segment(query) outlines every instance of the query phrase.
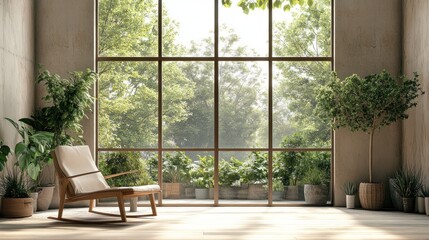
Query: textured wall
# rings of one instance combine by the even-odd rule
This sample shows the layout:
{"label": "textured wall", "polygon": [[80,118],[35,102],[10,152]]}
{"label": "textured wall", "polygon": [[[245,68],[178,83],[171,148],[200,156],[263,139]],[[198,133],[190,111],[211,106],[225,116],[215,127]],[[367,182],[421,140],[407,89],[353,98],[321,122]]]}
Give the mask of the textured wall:
{"label": "textured wall", "polygon": [[[52,73],[56,73],[63,77],[68,77],[67,74],[72,71],[83,71],[88,68],[95,69],[95,0],[36,0],[36,60],[38,64],[41,64]],[[83,119],[84,139],[93,151],[95,144],[95,132],[94,112],[87,113],[89,119]],[[40,107],[41,103],[40,98],[45,95],[45,90],[39,86],[36,92],[37,99],[36,106]],[[57,193],[54,193],[54,198],[51,207],[58,207],[58,202]],[[45,175],[53,175],[52,165]]]}
{"label": "textured wall", "polygon": [[415,72],[418,72],[424,91],[427,93],[419,98],[417,107],[409,110],[409,119],[403,122],[403,160],[404,167],[411,167],[422,170],[424,177],[425,183],[429,185],[429,26],[429,1],[425,0],[403,0],[404,29],[403,44],[403,65],[404,73],[410,76]]}
{"label": "textured wall", "polygon": [[[340,79],[355,73],[362,76],[380,72],[383,68],[395,75],[400,74],[401,64],[401,0],[340,0],[335,2],[335,40],[335,62],[334,67]],[[334,206],[345,206],[345,196],[342,189],[343,184],[349,180],[357,183],[368,181],[368,153],[369,135],[362,133],[352,133],[344,128],[334,132],[335,165],[334,170]],[[399,123],[377,131],[374,137],[374,153],[373,180],[377,182],[384,182],[400,167],[401,157],[401,127]]]}
{"label": "textured wall", "polygon": [[27,117],[32,114],[34,107],[34,73],[35,57],[34,34],[34,1],[30,0],[0,0],[0,138],[4,140],[8,145],[13,146],[19,139],[18,135],[13,127],[3,119],[8,117],[16,120],[23,117]]}

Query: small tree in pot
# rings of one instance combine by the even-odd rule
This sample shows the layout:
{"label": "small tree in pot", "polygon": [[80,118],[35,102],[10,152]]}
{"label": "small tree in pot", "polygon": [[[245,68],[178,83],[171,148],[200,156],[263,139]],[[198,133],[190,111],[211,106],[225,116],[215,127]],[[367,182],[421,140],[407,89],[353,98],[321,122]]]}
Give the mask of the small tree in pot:
{"label": "small tree in pot", "polygon": [[333,128],[347,127],[352,131],[363,131],[369,134],[369,151],[368,155],[369,163],[369,183],[361,183],[359,189],[359,197],[363,208],[370,209],[380,209],[384,201],[384,187],[382,183],[374,183],[372,170],[373,160],[373,139],[375,130],[392,123],[407,118],[406,110],[417,105],[416,98],[423,93],[418,80],[418,76],[415,72],[413,79],[409,79],[404,76],[395,79],[384,69],[381,73],[369,75],[363,78],[355,74],[346,78],[342,82],[334,72],[328,84],[322,88],[317,98],[318,102],[318,108],[322,116],[330,119]]}

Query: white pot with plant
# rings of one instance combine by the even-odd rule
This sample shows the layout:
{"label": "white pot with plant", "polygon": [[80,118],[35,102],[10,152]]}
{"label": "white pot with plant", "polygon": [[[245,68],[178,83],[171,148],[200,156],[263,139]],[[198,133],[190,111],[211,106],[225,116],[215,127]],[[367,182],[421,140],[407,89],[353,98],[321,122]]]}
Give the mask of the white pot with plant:
{"label": "white pot with plant", "polygon": [[357,192],[357,187],[355,183],[351,182],[348,182],[344,184],[343,188],[346,195],[346,208],[351,209],[355,208],[355,196]]}
{"label": "white pot with plant", "polygon": [[385,195],[383,182],[373,182],[373,139],[376,130],[395,122],[409,117],[406,113],[407,109],[411,108],[417,105],[416,98],[423,93],[418,80],[418,75],[415,73],[412,79],[402,76],[397,79],[393,78],[387,71],[383,70],[381,73],[369,75],[363,78],[355,74],[340,80],[334,72],[331,78],[327,85],[321,88],[319,95],[317,97],[318,103],[317,107],[321,116],[331,120],[331,126],[335,129],[345,127],[352,131],[362,131],[368,134],[369,140],[368,163],[369,181],[360,183],[359,188],[359,196],[361,204],[364,209],[370,209],[375,210],[382,209]]}

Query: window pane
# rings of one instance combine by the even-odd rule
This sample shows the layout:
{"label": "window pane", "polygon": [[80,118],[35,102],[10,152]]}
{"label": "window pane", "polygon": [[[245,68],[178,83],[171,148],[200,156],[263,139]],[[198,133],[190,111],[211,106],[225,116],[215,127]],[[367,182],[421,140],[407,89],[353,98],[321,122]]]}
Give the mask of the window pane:
{"label": "window pane", "polygon": [[182,202],[179,199],[195,199],[200,202],[213,203],[213,200],[214,162],[213,152],[166,152],[163,156],[163,198],[167,200],[164,203],[189,203],[189,200]]}
{"label": "window pane", "polygon": [[219,164],[219,182],[220,190],[219,195],[221,203],[238,203],[244,200],[251,200],[254,203],[266,203],[268,198],[268,152],[220,152],[219,157],[220,157]]}
{"label": "window pane", "polygon": [[[164,18],[163,31],[163,56],[192,56],[196,57],[209,56],[214,56],[214,7],[213,0],[163,0],[163,6],[166,10],[168,18]],[[204,45],[204,49],[200,47]]]}
{"label": "window pane", "polygon": [[247,14],[243,12],[243,9],[236,4],[232,4],[231,7],[227,8],[222,5],[222,1],[219,1],[219,56],[232,57],[257,56],[263,57],[268,56],[268,9],[263,10],[259,9],[252,10]]}
{"label": "window pane", "polygon": [[212,62],[169,62],[163,64],[163,120],[164,124],[163,131],[163,147],[181,147],[204,148],[213,147],[214,119],[214,93],[213,87],[214,83],[213,76],[214,66]]}
{"label": "window pane", "polygon": [[268,77],[268,64],[265,62],[220,62],[219,93],[219,146],[223,148],[238,148],[243,147],[247,148],[254,147],[268,147],[268,133],[267,122],[268,110],[267,91],[268,85],[267,81]]}
{"label": "window pane", "polygon": [[315,108],[317,103],[316,98],[319,87],[323,86],[328,80],[330,76],[331,68],[330,62],[275,62],[273,65],[273,146],[278,147],[291,148],[320,147],[331,147],[331,130],[327,121],[318,117]]}
{"label": "window pane", "polygon": [[298,4],[293,7],[290,11],[285,11],[282,9],[275,8],[273,11],[273,55],[276,56],[299,57],[324,57],[331,56],[331,0],[318,0],[313,2],[312,6],[306,5],[302,6]]}
{"label": "window pane", "polygon": [[138,1],[130,0],[99,0],[99,17],[98,21],[99,27],[99,56],[157,56],[158,52],[158,6],[157,1],[153,0]]}
{"label": "window pane", "polygon": [[143,62],[101,62],[99,65],[99,122],[98,120],[99,128],[98,136],[99,142],[99,147],[111,147],[134,148],[153,147],[157,146],[158,116],[158,94],[157,63]]}

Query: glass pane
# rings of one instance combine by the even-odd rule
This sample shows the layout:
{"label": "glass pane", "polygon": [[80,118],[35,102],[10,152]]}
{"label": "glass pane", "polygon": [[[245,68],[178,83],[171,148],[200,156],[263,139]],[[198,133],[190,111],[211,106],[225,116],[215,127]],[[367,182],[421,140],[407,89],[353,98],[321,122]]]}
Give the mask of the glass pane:
{"label": "glass pane", "polygon": [[268,9],[262,10],[258,8],[254,10],[252,10],[247,14],[243,12],[243,9],[236,4],[232,4],[231,7],[227,8],[222,5],[222,1],[219,1],[219,56],[232,57],[236,57],[253,56],[264,57],[268,56]]}
{"label": "glass pane", "polygon": [[331,71],[331,62],[275,62],[273,65],[273,146],[286,148],[325,147],[331,147],[331,130],[327,121],[318,117],[315,108],[317,103],[316,98],[319,87],[323,86],[328,81]]}
{"label": "glass pane", "polygon": [[213,62],[167,62],[163,64],[163,146],[170,147],[210,148],[214,147],[214,72],[214,66]]}
{"label": "glass pane", "polygon": [[[163,199],[165,199],[165,203],[213,203],[214,189],[213,191],[214,182],[214,158],[212,152],[196,152],[168,152],[163,154]],[[190,199],[194,200],[191,202],[188,200]],[[185,201],[182,199],[188,199]]]}
{"label": "glass pane", "polygon": [[131,0],[99,0],[99,17],[98,22],[99,26],[99,56],[157,56],[158,52],[158,1],[154,0],[137,1]]}
{"label": "glass pane", "polygon": [[[300,201],[307,204],[311,204],[324,205],[329,203],[330,199],[330,172],[331,152],[279,152],[274,155],[273,162],[273,201],[277,203],[295,203]],[[314,191],[321,195],[304,194],[304,187],[308,190],[312,190],[319,187],[322,191]],[[314,202],[314,199],[321,199],[318,203]],[[314,186],[304,186],[307,185],[320,185],[316,187]]]}
{"label": "glass pane", "polygon": [[275,8],[273,11],[273,56],[300,57],[324,57],[331,56],[331,0],[318,0],[313,2],[312,6],[304,5],[305,6],[296,5],[289,11],[285,11],[282,9]]}
{"label": "glass pane", "polygon": [[219,157],[220,157],[219,164],[219,187],[220,185],[219,197],[221,203],[251,203],[266,203],[268,198],[268,152],[220,152]]}
{"label": "glass pane", "polygon": [[222,148],[235,148],[268,147],[268,130],[267,126],[268,106],[268,85],[267,81],[268,77],[268,63],[264,62],[220,62],[219,93],[219,146]]}
{"label": "glass pane", "polygon": [[110,147],[135,148],[153,147],[157,146],[158,116],[158,92],[157,63],[145,62],[100,62],[99,67],[99,118],[98,122],[99,126],[98,136],[99,142],[99,147],[106,148]]}
{"label": "glass pane", "polygon": [[163,31],[163,56],[192,56],[196,57],[209,56],[214,56],[214,7],[213,0],[164,0],[163,3],[168,17],[164,16]]}

